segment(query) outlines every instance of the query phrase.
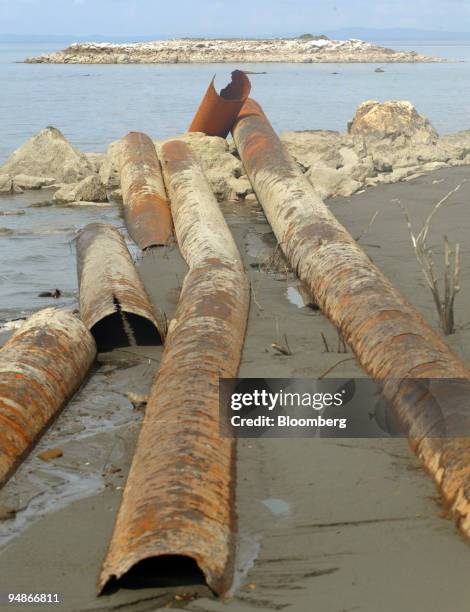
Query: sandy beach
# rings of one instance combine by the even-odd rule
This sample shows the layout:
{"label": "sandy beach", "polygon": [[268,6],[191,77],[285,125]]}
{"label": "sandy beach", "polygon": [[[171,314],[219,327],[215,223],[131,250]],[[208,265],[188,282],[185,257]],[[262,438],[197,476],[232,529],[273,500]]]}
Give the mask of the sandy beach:
{"label": "sandy beach", "polygon": [[[236,491],[239,539],[236,579],[231,597],[225,602],[215,600],[205,585],[162,587],[151,582],[131,586],[97,599],[94,586],[114,522],[143,411],[129,400],[128,393],[146,396],[161,355],[161,348],[136,347],[99,355],[99,367],[0,494],[0,507],[11,511],[0,523],[3,546],[0,555],[0,573],[8,589],[61,592],[66,610],[155,610],[182,607],[196,612],[222,610],[244,611],[288,609],[301,612],[315,605],[318,610],[376,612],[403,609],[463,612],[468,609],[470,560],[467,545],[443,511],[434,485],[419,465],[405,440],[242,440],[238,442]],[[328,376],[365,377],[351,353],[337,353],[337,333],[320,312],[303,305],[295,278],[284,262],[274,255],[277,244],[261,209],[256,202],[222,202],[222,209],[242,253],[252,288],[252,305],[240,376],[316,378],[341,361]],[[366,253],[435,329],[439,329],[432,299],[413,252],[403,214],[395,200],[407,206],[418,227],[439,199],[462,182],[462,187],[434,220],[429,240],[439,254],[444,233],[461,246],[462,258],[468,257],[470,232],[468,166],[440,169],[405,182],[368,188],[364,193],[328,200],[331,210],[354,236],[360,235],[378,210],[375,221],[359,241]],[[176,246],[159,252],[144,253],[137,265],[153,304],[172,316],[186,269]],[[470,299],[469,267],[464,266],[456,306],[456,333],[445,339],[468,362],[470,355],[470,328],[465,305]],[[63,456],[46,463],[36,456],[44,449],[59,447]],[[282,355],[270,346],[285,334],[293,355]],[[323,333],[332,352],[327,352],[321,337]]]}

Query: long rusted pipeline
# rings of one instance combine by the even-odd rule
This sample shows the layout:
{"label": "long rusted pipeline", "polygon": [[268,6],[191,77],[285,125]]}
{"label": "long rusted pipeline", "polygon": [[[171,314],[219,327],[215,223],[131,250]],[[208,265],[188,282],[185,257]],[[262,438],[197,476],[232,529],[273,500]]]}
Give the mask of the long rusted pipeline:
{"label": "long rusted pipeline", "polygon": [[234,139],[245,168],[262,207],[281,247],[300,279],[306,283],[321,309],[340,330],[366,371],[373,377],[382,380],[384,395],[392,401],[397,413],[409,434],[411,445],[437,483],[459,526],[466,535],[470,537],[470,437],[457,437],[442,438],[423,435],[440,431],[432,425],[433,398],[419,390],[411,379],[461,379],[459,404],[453,413],[452,401],[447,403],[446,425],[452,424],[451,436],[468,430],[470,399],[469,370],[462,361],[389,282],[327,208],[285,150],[259,105],[250,99],[243,108],[233,130]]}
{"label": "long rusted pipeline", "polygon": [[232,581],[234,546],[233,536],[234,524],[234,442],[219,436],[218,378],[235,376],[239,366],[249,307],[249,288],[238,250],[202,171],[183,142],[171,141],[163,146],[162,158],[165,180],[169,192],[178,243],[190,269],[185,279],[175,317],[171,322],[160,369],[150,395],[142,428],[108,552],[99,581],[100,591],[111,581],[120,578],[136,564],[149,558],[160,558],[168,565],[170,559],[179,559],[182,570],[184,558],[194,560],[213,591],[220,594],[228,590]]}
{"label": "long rusted pipeline", "polygon": [[167,245],[172,238],[173,234],[172,222],[169,204],[167,199],[160,166],[155,147],[151,139],[146,134],[138,132],[131,132],[122,139],[119,153],[121,186],[126,224],[131,237],[138,246],[143,250],[149,247]]}
{"label": "long rusted pipeline", "polygon": [[70,312],[49,308],[32,315],[0,350],[0,487],[8,479],[43,431],[81,384],[94,361],[96,354],[96,346],[92,336],[80,320]]}
{"label": "long rusted pipeline", "polygon": [[232,72],[232,78],[231,82],[228,86],[221,90],[220,95],[216,92],[214,85],[215,75],[212,80],[188,130],[190,132],[203,132],[210,136],[217,136],[225,138],[229,133],[239,113],[250,93],[251,88],[251,84],[244,71],[236,70]]}
{"label": "long rusted pipeline", "polygon": [[80,315],[82,320],[93,335],[99,350],[134,344],[158,345],[163,343],[166,332],[166,320],[163,314],[153,309],[122,236],[116,228],[110,225],[99,223],[93,223],[85,227],[79,234],[77,241],[77,267],[79,282],[79,293]]}

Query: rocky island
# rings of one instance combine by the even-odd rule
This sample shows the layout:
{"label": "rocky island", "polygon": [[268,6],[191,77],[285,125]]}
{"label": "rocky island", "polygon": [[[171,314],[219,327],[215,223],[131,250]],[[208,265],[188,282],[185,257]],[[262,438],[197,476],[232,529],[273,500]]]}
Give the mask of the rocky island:
{"label": "rocky island", "polygon": [[444,58],[422,55],[414,51],[399,51],[356,39],[344,40],[331,40],[324,36],[304,35],[293,39],[258,39],[254,40],[242,39],[190,39],[168,40],[128,44],[96,43],[75,43],[64,50],[26,59],[25,63],[82,64],[129,64],[188,63],[274,63],[398,63],[421,62],[445,62]]}

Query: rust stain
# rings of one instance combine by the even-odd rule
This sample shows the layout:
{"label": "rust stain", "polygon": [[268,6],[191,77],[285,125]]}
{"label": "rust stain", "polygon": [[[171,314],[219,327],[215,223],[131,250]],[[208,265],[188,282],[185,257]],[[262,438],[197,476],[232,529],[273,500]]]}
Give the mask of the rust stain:
{"label": "rust stain", "polygon": [[162,344],[166,334],[166,320],[163,314],[153,309],[122,236],[115,227],[100,223],[94,223],[87,226],[81,231],[77,240],[77,258],[78,264],[80,317],[95,338],[99,350],[132,344]]}
{"label": "rust stain", "polygon": [[147,135],[139,132],[131,132],[121,141],[120,156],[120,172],[125,218],[129,233],[136,244],[143,250],[150,247],[167,245],[171,241],[173,234],[172,222],[169,204],[167,199],[159,161],[154,144]]}
{"label": "rust stain", "polygon": [[202,132],[210,136],[217,136],[225,138],[229,133],[242,107],[249,95],[251,88],[251,84],[244,71],[236,70],[232,72],[232,78],[231,83],[221,90],[220,95],[216,92],[214,85],[215,75],[212,80],[188,130],[190,132]]}
{"label": "rust stain", "polygon": [[0,350],[0,423],[0,487],[9,478],[36,440],[81,384],[95,359],[96,347],[93,337],[81,321],[74,315],[67,311],[50,308],[41,311],[31,316]]}
{"label": "rust stain", "polygon": [[201,169],[191,155],[189,147],[181,142],[169,142],[163,146],[162,161],[165,180],[170,197],[178,244],[189,267],[175,316],[171,323],[159,371],[151,392],[142,428],[108,552],[99,581],[99,590],[119,579],[144,560],[181,556],[195,562],[214,592],[222,595],[230,588],[233,576],[235,519],[234,514],[234,441],[219,435],[218,377],[234,377],[238,371],[249,309],[249,288],[239,253],[223,216]]}
{"label": "rust stain", "polygon": [[[248,98],[241,111],[232,131],[241,159],[268,220],[287,258],[324,313],[338,328],[353,350],[364,369],[373,377],[383,381],[384,394],[392,400],[398,416],[409,435],[411,445],[437,483],[461,530],[470,538],[470,438],[445,438],[425,436],[423,432],[447,431],[452,424],[454,437],[464,427],[469,414],[470,372],[464,363],[389,282],[327,208],[284,148],[258,103]],[[432,394],[410,394],[407,380],[414,378],[440,379],[444,380],[463,379],[466,399],[458,421],[449,401],[443,403],[443,422],[436,421]]]}

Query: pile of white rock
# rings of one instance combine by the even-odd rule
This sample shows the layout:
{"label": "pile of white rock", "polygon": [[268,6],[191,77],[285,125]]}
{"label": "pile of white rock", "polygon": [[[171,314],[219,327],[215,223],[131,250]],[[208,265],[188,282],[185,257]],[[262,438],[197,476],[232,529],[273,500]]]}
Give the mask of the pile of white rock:
{"label": "pile of white rock", "polygon": [[416,52],[391,49],[357,39],[343,40],[330,40],[325,37],[307,37],[287,39],[190,39],[162,40],[129,44],[97,43],[76,43],[63,50],[25,59],[26,63],[83,64],[141,64],[164,63],[258,63],[275,62],[298,63],[350,63],[373,63],[446,62],[443,58],[423,55]]}

